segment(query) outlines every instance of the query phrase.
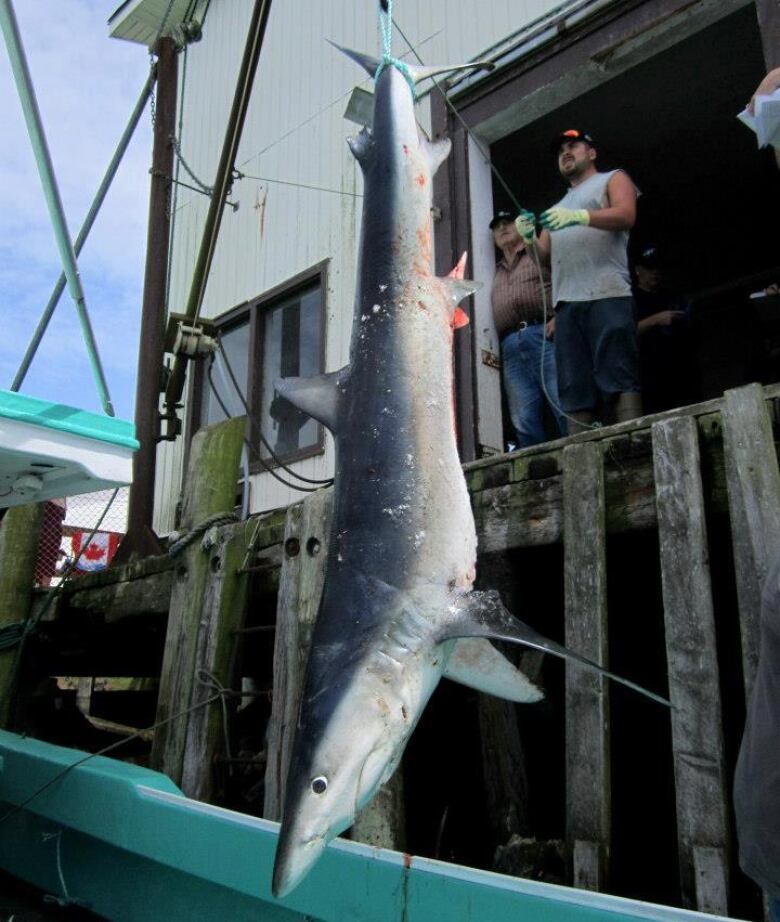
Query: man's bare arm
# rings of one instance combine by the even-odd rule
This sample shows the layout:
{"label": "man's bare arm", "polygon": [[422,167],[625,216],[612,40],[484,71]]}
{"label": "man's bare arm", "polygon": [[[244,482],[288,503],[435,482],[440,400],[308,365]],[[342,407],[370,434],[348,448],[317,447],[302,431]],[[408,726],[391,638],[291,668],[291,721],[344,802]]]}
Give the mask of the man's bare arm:
{"label": "man's bare arm", "polygon": [[616,231],[629,230],[635,225],[637,194],[636,189],[630,178],[625,172],[619,171],[614,174],[607,185],[607,198],[608,206],[603,209],[589,211],[589,226],[606,231]]}

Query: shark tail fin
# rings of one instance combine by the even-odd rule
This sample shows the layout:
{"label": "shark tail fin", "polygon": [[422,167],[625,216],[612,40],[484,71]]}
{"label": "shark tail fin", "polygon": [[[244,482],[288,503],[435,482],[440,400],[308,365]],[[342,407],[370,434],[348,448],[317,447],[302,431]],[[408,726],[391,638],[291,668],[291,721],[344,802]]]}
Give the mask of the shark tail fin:
{"label": "shark tail fin", "polygon": [[505,608],[498,593],[494,591],[481,592],[475,591],[458,598],[449,610],[450,615],[439,639],[440,642],[465,637],[478,637],[515,642],[578,663],[628,687],[657,702],[671,707],[671,703],[666,699],[630,681],[607,670],[598,664],[545,637],[523,622],[516,618]]}
{"label": "shark tail fin", "polygon": [[[461,70],[466,70],[482,68],[492,70],[495,65],[490,62],[483,62],[479,61],[461,65],[434,65],[430,66],[418,65],[407,65],[411,79],[416,83],[433,76]],[[374,77],[381,63],[380,59],[344,47],[328,40],[330,44],[349,57],[365,70],[370,76]]]}

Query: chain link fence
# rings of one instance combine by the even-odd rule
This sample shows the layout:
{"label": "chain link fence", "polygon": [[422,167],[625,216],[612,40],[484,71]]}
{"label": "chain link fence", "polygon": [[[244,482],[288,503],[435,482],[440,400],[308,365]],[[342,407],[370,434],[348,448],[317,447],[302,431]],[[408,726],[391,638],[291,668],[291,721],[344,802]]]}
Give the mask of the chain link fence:
{"label": "chain link fence", "polygon": [[57,585],[76,559],[76,564],[70,575],[70,579],[85,573],[107,569],[126,530],[129,487],[120,488],[112,502],[113,490],[106,490],[46,501],[35,572],[35,585],[45,587]]}

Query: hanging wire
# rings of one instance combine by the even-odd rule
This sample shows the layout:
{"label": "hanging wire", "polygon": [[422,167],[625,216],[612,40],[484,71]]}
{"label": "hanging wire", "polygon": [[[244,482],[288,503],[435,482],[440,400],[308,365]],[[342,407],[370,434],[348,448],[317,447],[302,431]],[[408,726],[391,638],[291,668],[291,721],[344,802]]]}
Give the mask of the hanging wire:
{"label": "hanging wire", "polygon": [[362,193],[347,192],[342,190],[277,179],[273,179],[244,173],[238,169],[234,171],[235,178],[239,180],[246,179],[255,180],[264,183],[278,184],[303,189],[335,194],[347,197],[362,198],[364,197]]}
{"label": "hanging wire", "polygon": [[[255,445],[245,436],[244,441],[247,448],[265,469],[269,473],[277,480],[288,488],[302,492],[315,492],[319,486],[306,487],[292,483],[283,478],[273,466],[269,465],[261,455]],[[211,355],[207,370],[207,377],[213,394],[220,408],[227,418],[233,418],[231,413],[213,380],[213,368],[215,357]],[[280,467],[295,476],[302,476],[280,463]],[[251,415],[247,414],[251,430],[255,427],[254,421]],[[321,484],[325,486],[330,485],[333,481],[328,481]]]}
{"label": "hanging wire", "polygon": [[[440,82],[433,77],[432,82],[441,95],[445,103],[461,125],[467,136],[475,146],[499,183],[507,194],[517,212],[523,210],[516,197],[491,159],[490,153],[475,135],[447,94]],[[548,341],[544,334],[540,358],[540,381],[543,392],[549,404],[568,420],[575,423],[582,429],[601,429],[601,422],[584,423],[566,412],[549,392],[546,384],[544,372],[545,353]],[[543,282],[543,272],[536,241],[530,243],[530,251],[538,270],[542,300],[545,331],[550,315],[550,307]],[[393,19],[393,24],[420,65],[425,65],[420,56],[397,22]],[[392,0],[386,0],[391,4]]]}
{"label": "hanging wire", "polygon": [[274,462],[292,475],[307,483],[322,485],[329,485],[333,483],[332,478],[324,479],[313,479],[300,474],[287,466],[275,453],[273,448],[265,437],[259,425],[250,410],[236,377],[219,335],[217,341],[219,350],[232,383],[251,425],[255,426],[256,432],[260,441],[268,451]]}
{"label": "hanging wire", "polygon": [[42,785],[21,803],[14,805],[4,814],[0,818],[0,825],[20,812],[73,770],[95,758],[105,755],[136,739],[140,738],[220,699],[225,692],[220,691],[204,700],[134,733],[110,744],[94,753],[87,754],[58,772],[47,782]]}

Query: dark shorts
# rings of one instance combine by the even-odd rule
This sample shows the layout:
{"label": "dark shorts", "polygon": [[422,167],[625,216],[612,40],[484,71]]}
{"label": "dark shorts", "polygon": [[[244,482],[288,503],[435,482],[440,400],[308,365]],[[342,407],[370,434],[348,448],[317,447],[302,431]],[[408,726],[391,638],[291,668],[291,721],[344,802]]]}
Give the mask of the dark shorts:
{"label": "dark shorts", "polygon": [[565,412],[572,412],[595,409],[600,403],[614,399],[620,393],[640,393],[637,331],[632,297],[621,297],[579,302],[560,302],[557,306],[554,340],[560,402]]}

